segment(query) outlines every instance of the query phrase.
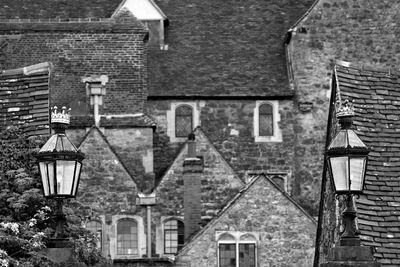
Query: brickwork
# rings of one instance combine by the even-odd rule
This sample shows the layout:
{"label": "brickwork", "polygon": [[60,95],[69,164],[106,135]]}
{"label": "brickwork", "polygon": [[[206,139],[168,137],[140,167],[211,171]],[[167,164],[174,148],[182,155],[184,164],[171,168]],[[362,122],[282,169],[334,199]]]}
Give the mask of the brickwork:
{"label": "brickwork", "polygon": [[[387,0],[380,1],[320,0],[313,9],[296,27],[289,46],[289,54],[294,77],[295,91],[296,89],[295,122],[295,171],[294,175],[299,184],[300,196],[299,201],[304,205],[311,202],[315,207],[318,202],[323,165],[323,155],[325,144],[326,129],[328,114],[328,104],[330,93],[330,86],[331,70],[336,59],[360,63],[367,66],[382,67],[398,67],[400,63],[400,47],[398,43],[399,31],[397,25],[400,7],[398,2]],[[302,103],[311,103],[313,108],[309,111],[301,111],[299,107]]]}
{"label": "brickwork", "polygon": [[202,177],[203,163],[202,159],[196,158],[186,158],[183,164],[183,169],[184,194],[183,198],[184,210],[185,240],[189,240],[190,237],[195,234],[200,230],[201,216],[201,208],[202,204],[201,197],[201,183]]}
{"label": "brickwork", "polygon": [[[27,30],[13,30],[3,31],[0,35],[1,51],[0,49],[1,68],[14,68],[45,61],[51,62],[53,66],[51,81],[51,104],[70,106],[76,101],[80,101],[89,105],[86,93],[85,84],[81,81],[82,77],[89,77],[93,75],[108,75],[109,81],[106,86],[106,96],[103,97],[104,103],[100,108],[100,114],[142,113],[147,95],[147,80],[146,67],[147,53],[144,38],[146,33],[142,30],[138,31],[137,22],[134,18],[130,20],[125,18],[116,32],[106,25],[114,25],[112,21],[101,24],[91,23],[78,23],[76,27],[61,31],[56,27],[70,27],[71,23],[22,23],[18,25],[35,25],[39,31],[31,32]],[[136,29],[136,33],[131,32],[130,28]]]}
{"label": "brickwork", "polygon": [[223,212],[195,237],[191,243],[187,245],[177,257],[176,266],[217,266],[217,252],[216,231],[228,232],[233,231],[256,233],[260,236],[257,245],[257,266],[286,266],[307,267],[312,265],[314,249],[314,242],[316,226],[315,221],[311,218],[295,204],[291,201],[269,180],[262,175],[254,181],[233,200]]}

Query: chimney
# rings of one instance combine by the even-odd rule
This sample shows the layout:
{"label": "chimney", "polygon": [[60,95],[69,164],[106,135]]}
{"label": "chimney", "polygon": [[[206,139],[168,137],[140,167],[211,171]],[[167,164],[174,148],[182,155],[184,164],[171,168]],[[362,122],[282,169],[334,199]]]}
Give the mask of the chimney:
{"label": "chimney", "polygon": [[184,161],[183,166],[184,194],[184,214],[185,236],[185,242],[193,235],[198,232],[200,228],[201,216],[201,181],[203,170],[203,160],[196,156],[196,144],[195,137],[194,133],[190,133],[188,139],[188,153],[187,157]]}

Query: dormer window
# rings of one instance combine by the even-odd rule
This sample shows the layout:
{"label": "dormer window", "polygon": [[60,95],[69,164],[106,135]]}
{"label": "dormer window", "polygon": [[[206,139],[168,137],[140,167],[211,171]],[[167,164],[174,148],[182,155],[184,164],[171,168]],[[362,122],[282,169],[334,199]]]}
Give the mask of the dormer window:
{"label": "dormer window", "polygon": [[166,49],[164,42],[164,26],[168,20],[166,16],[153,0],[127,0],[115,13],[115,14],[124,8],[126,8],[140,21],[149,28],[149,46],[158,46],[159,44],[160,49]]}

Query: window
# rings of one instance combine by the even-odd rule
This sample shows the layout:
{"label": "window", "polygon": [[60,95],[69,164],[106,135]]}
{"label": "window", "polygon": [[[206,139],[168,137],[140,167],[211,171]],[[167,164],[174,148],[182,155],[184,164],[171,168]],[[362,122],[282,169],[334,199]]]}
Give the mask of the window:
{"label": "window", "polygon": [[218,247],[218,258],[219,267],[256,267],[256,252],[257,240],[254,235],[246,233],[238,232],[231,232],[229,233],[223,233],[221,234],[217,233]]}
{"label": "window", "polygon": [[261,104],[259,108],[259,136],[273,136],[274,129],[273,124],[273,109],[272,105],[268,104]]}
{"label": "window", "polygon": [[192,107],[188,105],[181,105],[176,108],[175,113],[175,136],[178,137],[187,137],[189,133],[193,130]]}
{"label": "window", "polygon": [[267,101],[256,101],[254,111],[254,136],[256,142],[282,142],[282,133],[279,127],[280,116],[279,111],[279,101],[275,100],[271,100]]}
{"label": "window", "polygon": [[96,220],[92,220],[87,223],[86,224],[86,229],[87,229],[92,232],[96,235],[98,240],[97,241],[97,247],[101,249],[102,247],[102,226],[101,222],[100,222]]}
{"label": "window", "polygon": [[183,247],[184,241],[184,223],[179,220],[168,220],[164,225],[164,253],[167,254],[175,254]]}
{"label": "window", "polygon": [[128,219],[123,219],[118,222],[117,227],[117,254],[120,255],[134,255],[138,254],[138,229],[137,224],[135,221]]}

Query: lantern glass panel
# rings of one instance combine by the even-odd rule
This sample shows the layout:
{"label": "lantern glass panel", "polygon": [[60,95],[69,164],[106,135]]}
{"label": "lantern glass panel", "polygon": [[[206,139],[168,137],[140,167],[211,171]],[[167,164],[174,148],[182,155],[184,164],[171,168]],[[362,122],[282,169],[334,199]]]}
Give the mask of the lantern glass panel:
{"label": "lantern glass panel", "polygon": [[365,167],[366,158],[350,158],[350,177],[351,183],[350,190],[353,191],[360,191],[362,190],[364,173]]}
{"label": "lantern glass panel", "polygon": [[74,179],[75,169],[75,161],[59,160],[57,160],[57,193],[61,195],[70,195],[72,191],[72,187]]}
{"label": "lantern glass panel", "polygon": [[47,171],[47,162],[39,162],[39,166],[42,183],[44,194],[46,196],[50,195],[49,194],[49,183]]}
{"label": "lantern glass panel", "polygon": [[346,131],[342,130],[334,137],[334,138],[330,144],[328,148],[328,149],[340,147],[347,147],[348,143],[347,144]]}
{"label": "lantern glass panel", "polygon": [[349,189],[349,181],[348,172],[349,174],[348,167],[348,157],[331,157],[330,160],[331,170],[336,190],[337,191],[348,191]]}
{"label": "lantern glass panel", "polygon": [[55,162],[49,162],[47,163],[46,164],[47,168],[47,172],[49,184],[49,191],[50,195],[54,195],[56,194],[55,189],[55,167],[54,169]]}
{"label": "lantern glass panel", "polygon": [[366,146],[353,130],[349,130],[348,133],[349,145],[352,147],[366,147]]}
{"label": "lantern glass panel", "polygon": [[80,162],[76,162],[76,165],[74,178],[74,182],[72,194],[74,196],[76,195],[79,181],[81,169],[82,164]]}

